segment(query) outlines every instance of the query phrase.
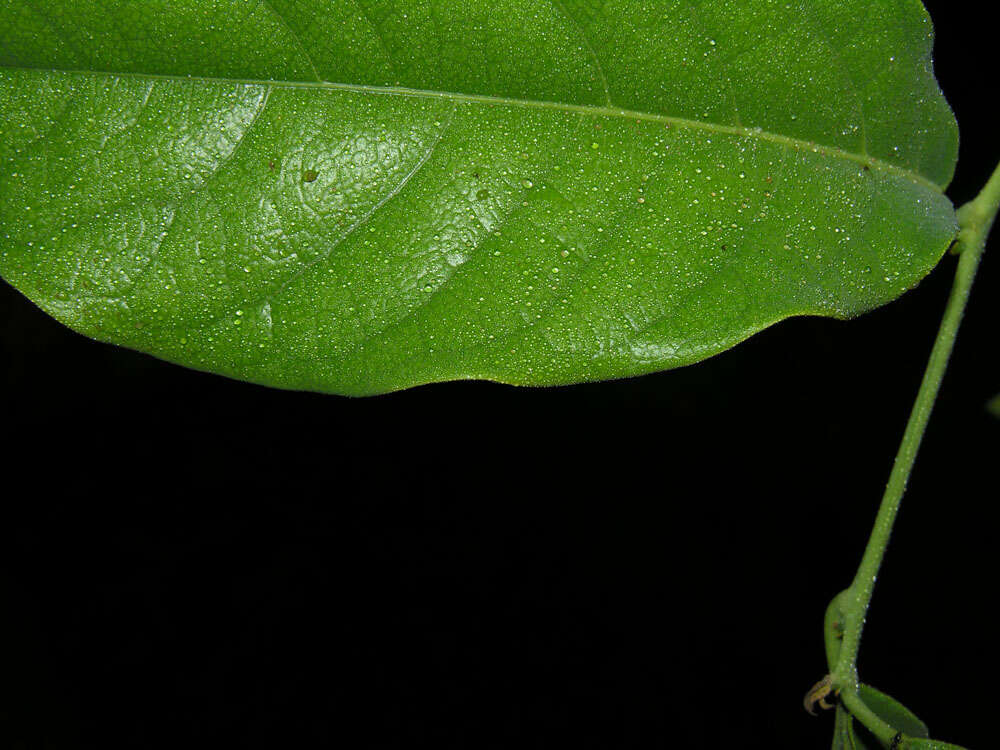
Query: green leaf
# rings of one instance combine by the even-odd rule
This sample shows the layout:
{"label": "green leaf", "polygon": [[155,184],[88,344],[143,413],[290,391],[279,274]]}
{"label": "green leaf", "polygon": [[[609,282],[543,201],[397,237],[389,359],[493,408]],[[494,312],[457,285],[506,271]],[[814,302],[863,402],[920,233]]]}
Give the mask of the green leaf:
{"label": "green leaf", "polygon": [[893,698],[868,685],[862,684],[859,690],[860,697],[869,708],[880,718],[896,730],[915,738],[929,738],[929,732],[926,726],[915,714]]}
{"label": "green leaf", "polygon": [[0,14],[0,274],[50,314],[82,333],[197,368],[282,387],[364,395],[458,377],[538,385],[628,376],[691,363],[720,352],[779,320],[796,315],[853,316],[896,298],[932,270],[957,232],[953,207],[942,191],[952,176],[957,150],[957,127],[931,73],[931,22],[918,0],[621,0],[609,4],[574,0],[425,0],[390,4],[373,0],[147,0],[143,3],[6,0]]}
{"label": "green leaf", "polygon": [[[965,750],[959,746],[928,739],[929,733],[925,724],[921,721],[908,709],[893,698],[870,686],[861,684],[859,694],[865,704],[880,718],[896,730],[900,731],[905,737],[899,746],[899,750]],[[866,734],[858,734],[854,724],[854,719],[841,703],[837,704],[832,750],[871,750],[882,745],[876,742],[872,743],[865,739]]]}

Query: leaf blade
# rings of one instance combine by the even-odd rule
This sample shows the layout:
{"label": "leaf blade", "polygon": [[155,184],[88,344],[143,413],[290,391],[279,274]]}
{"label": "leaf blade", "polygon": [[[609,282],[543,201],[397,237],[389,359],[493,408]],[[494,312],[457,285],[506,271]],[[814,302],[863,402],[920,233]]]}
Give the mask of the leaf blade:
{"label": "leaf blade", "polygon": [[910,710],[894,698],[866,684],[861,684],[859,692],[864,703],[880,718],[895,729],[913,738],[921,738],[925,739],[929,737],[929,731],[926,725]]}
{"label": "leaf blade", "polygon": [[[569,81],[518,77],[522,69],[498,61],[490,94],[460,92],[481,83],[423,64],[408,83],[450,83],[457,91],[409,91],[364,86],[186,79],[138,71],[92,74],[8,69],[1,73],[0,104],[6,137],[13,122],[30,122],[42,139],[0,150],[8,176],[0,184],[0,220],[5,232],[0,272],[54,316],[87,334],[202,369],[283,387],[366,394],[456,377],[479,377],[521,384],[555,384],[649,372],[700,360],[791,314],[851,316],[902,294],[934,266],[955,233],[951,206],[934,182],[949,176],[935,167],[925,175],[828,145],[746,127],[607,108],[593,49],[581,53],[589,73]],[[42,227],[23,219],[55,195],[63,205]],[[257,72],[310,76],[278,54]],[[609,92],[622,98],[619,65],[600,65]],[[109,99],[133,114],[124,123],[101,115]],[[513,99],[540,86],[567,101]],[[238,55],[226,51],[211,72],[233,73]],[[174,3],[168,9],[214,8],[225,3]],[[309,66],[322,77],[333,62],[313,57]],[[151,65],[135,52],[118,67]],[[70,192],[85,183],[96,198],[89,201]],[[947,147],[951,131],[945,127],[936,139]]]}
{"label": "leaf blade", "polygon": [[954,744],[928,739],[919,738],[907,740],[905,747],[911,750],[967,750],[964,748]]}

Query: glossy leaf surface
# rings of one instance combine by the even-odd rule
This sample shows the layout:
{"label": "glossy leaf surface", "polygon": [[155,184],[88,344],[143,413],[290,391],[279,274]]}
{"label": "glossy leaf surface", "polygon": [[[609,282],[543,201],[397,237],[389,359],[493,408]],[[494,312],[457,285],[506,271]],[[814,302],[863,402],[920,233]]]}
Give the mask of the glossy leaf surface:
{"label": "glossy leaf surface", "polygon": [[453,378],[487,378],[516,384],[555,384],[639,374],[702,360],[791,315],[849,316],[886,303],[917,283],[938,261],[956,233],[952,205],[941,193],[954,171],[956,124],[931,74],[931,23],[917,0],[664,0],[597,3],[584,0],[311,0],[149,0],[143,3],[4,0],[0,10],[0,273],[46,311],[80,332],[190,366],[280,387],[367,394]]}
{"label": "glossy leaf surface", "polygon": [[929,732],[927,726],[911,711],[895,699],[868,685],[862,684],[859,691],[860,696],[866,705],[880,718],[895,729],[913,738],[929,738]]}

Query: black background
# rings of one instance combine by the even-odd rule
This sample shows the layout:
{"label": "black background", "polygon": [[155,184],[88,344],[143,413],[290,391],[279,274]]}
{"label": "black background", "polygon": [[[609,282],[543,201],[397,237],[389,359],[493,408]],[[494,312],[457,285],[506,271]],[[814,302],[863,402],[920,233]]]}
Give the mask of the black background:
{"label": "black background", "polygon": [[[365,400],[276,391],[198,373],[84,339],[53,322],[5,284],[0,289],[0,383],[4,509],[0,518],[0,746],[22,748],[138,748],[226,746],[397,748],[827,747],[833,716],[809,717],[801,708],[802,695],[825,671],[820,627],[825,604],[853,575],[948,293],[955,260],[950,257],[919,288],[882,310],[848,323],[809,318],[786,322],[701,365],[640,379],[555,389],[518,389],[487,383],[447,383]],[[977,686],[997,673],[992,608],[999,424],[983,407],[1000,386],[996,333],[1000,256],[988,253],[874,599],[861,658],[862,678],[899,697],[926,720],[937,737],[977,748],[992,747],[993,696]],[[995,25],[970,17],[968,2],[928,2],[938,30],[936,72],[963,128],[961,161],[950,195],[959,203],[973,196],[1000,157],[995,121]]]}

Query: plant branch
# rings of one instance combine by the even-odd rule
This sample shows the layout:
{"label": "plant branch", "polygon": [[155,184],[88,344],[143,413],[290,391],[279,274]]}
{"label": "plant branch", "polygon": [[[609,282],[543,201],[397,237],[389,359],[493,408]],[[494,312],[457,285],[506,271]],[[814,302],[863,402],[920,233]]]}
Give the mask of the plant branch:
{"label": "plant branch", "polygon": [[[977,198],[958,209],[959,232],[955,247],[959,260],[949,300],[883,497],[869,541],[852,585],[835,599],[828,612],[826,632],[827,652],[831,670],[831,684],[852,714],[882,739],[886,738],[889,727],[865,707],[858,694],[857,658],[862,631],[876,580],[907,483],[950,357],[989,232],[1000,209],[1000,164]],[[835,611],[837,620],[835,633],[830,625]]]}

